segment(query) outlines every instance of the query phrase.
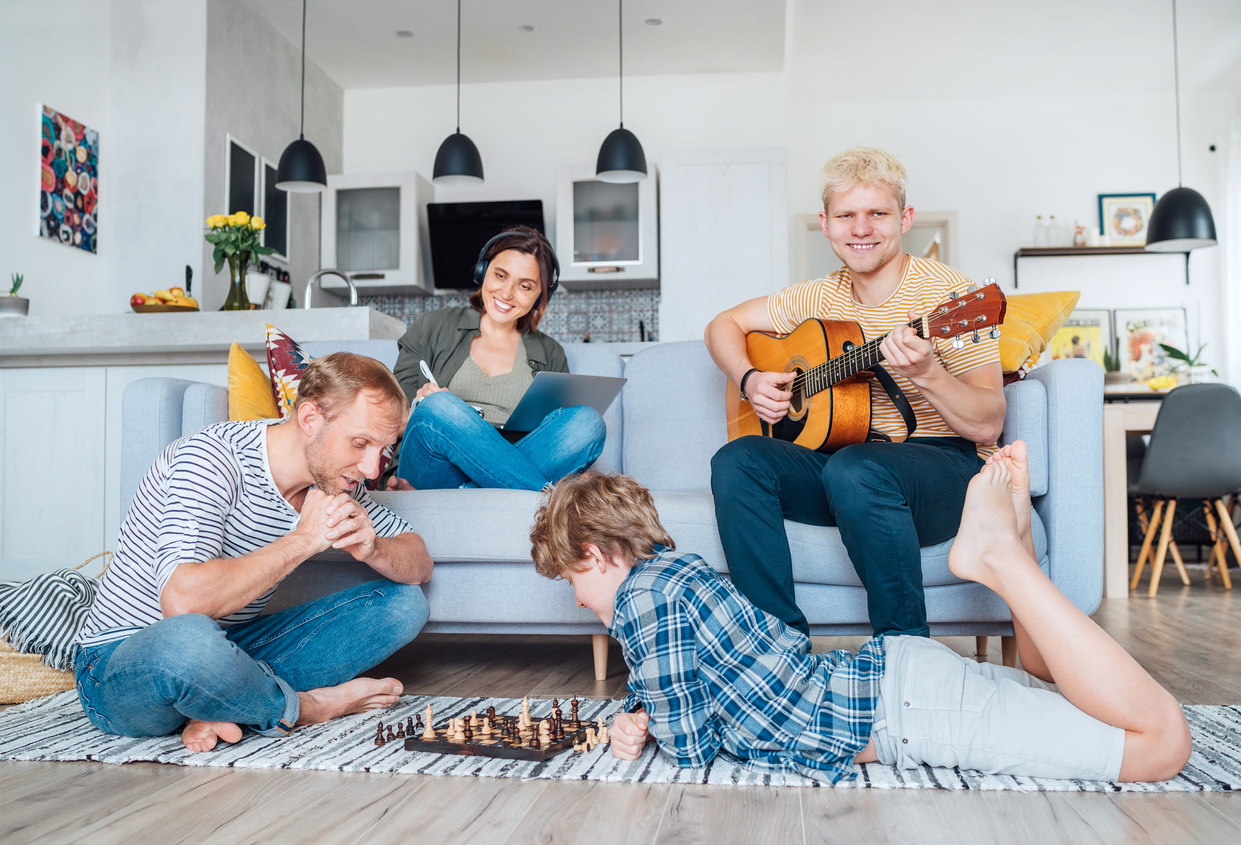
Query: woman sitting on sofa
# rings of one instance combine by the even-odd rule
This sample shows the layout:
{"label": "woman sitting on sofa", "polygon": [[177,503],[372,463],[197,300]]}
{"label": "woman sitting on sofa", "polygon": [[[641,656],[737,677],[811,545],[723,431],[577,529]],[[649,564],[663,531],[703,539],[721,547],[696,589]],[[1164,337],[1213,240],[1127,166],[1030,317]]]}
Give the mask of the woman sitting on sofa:
{"label": "woman sitting on sofa", "polygon": [[600,455],[607,432],[602,417],[592,408],[580,406],[552,411],[532,432],[519,434],[500,430],[539,371],[568,372],[567,358],[559,343],[536,329],[558,284],[559,264],[547,239],[534,229],[519,227],[491,238],[481,251],[473,276],[479,290],[470,297],[470,307],[445,308],[421,315],[400,340],[395,374],[414,406],[406,428],[396,475],[417,489],[472,487],[538,490],[568,474],[588,468]]}

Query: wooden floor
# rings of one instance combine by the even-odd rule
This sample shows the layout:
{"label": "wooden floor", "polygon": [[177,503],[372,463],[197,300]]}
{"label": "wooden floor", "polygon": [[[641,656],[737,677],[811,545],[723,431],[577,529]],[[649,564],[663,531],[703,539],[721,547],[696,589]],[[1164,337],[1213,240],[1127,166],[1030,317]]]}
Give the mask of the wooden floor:
{"label": "wooden floor", "polygon": [[[1241,843],[1241,796],[1180,794],[1120,795],[993,793],[634,785],[344,773],[200,769],[156,764],[28,763],[0,762],[0,842],[12,845],[29,842],[160,843],[330,842],[335,843],[683,843],[951,843]],[[1168,577],[1153,601],[1142,591],[1129,600],[1106,600],[1095,618],[1185,704],[1241,703],[1241,594],[1203,586],[1197,572],[1190,589]],[[499,638],[425,635],[381,668],[404,681],[410,693],[547,697],[624,695],[624,668],[614,644],[608,681],[594,682],[589,638]],[[857,648],[861,639],[816,638],[816,649]],[[945,640],[962,654],[973,654],[973,638]],[[991,639],[989,659],[999,661],[999,641]]]}

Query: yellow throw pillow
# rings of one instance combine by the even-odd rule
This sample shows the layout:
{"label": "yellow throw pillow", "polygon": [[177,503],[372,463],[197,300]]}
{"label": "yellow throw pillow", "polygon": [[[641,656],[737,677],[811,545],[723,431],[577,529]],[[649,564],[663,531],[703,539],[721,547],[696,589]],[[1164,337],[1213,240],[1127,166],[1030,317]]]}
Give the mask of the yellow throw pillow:
{"label": "yellow throw pillow", "polygon": [[1004,374],[1014,373],[1027,364],[1032,366],[1049,343],[1052,336],[1070,317],[1080,297],[1080,292],[1069,291],[1029,294],[1015,294],[1007,297],[1007,309],[999,340],[1002,370]]}
{"label": "yellow throw pillow", "polygon": [[270,381],[256,360],[237,343],[233,343],[230,349],[228,368],[229,421],[242,421],[277,418],[279,414]]}

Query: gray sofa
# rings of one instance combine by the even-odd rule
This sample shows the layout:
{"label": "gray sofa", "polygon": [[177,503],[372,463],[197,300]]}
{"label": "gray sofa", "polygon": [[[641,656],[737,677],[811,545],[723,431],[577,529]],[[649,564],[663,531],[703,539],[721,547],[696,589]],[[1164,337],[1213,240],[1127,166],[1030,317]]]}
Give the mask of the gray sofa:
{"label": "gray sofa", "polygon": [[[597,469],[628,472],[652,490],[662,519],[679,550],[697,552],[721,572],[727,571],[715,523],[709,480],[711,455],[726,441],[725,382],[700,341],[652,345],[625,362],[606,346],[583,344],[565,346],[572,372],[627,376],[628,384],[607,414],[608,439]],[[530,564],[528,532],[539,494],[506,490],[440,490],[378,493],[374,497],[409,521],[425,540],[437,567],[425,589],[431,611],[426,631],[452,633],[594,634],[597,677],[606,677],[606,634],[593,614],[576,606],[570,586],[538,577]],[[1058,360],[1008,387],[1004,442],[1022,438],[1029,444],[1035,507],[1034,540],[1041,567],[1078,607],[1092,614],[1102,596],[1102,371],[1089,360]],[[176,379],[156,378],[133,382],[123,396],[121,507],[127,508],[141,476],[168,442],[228,416],[224,388]],[[865,595],[836,529],[788,523],[798,602],[818,635],[869,635]],[[986,587],[957,580],[946,567],[950,541],[922,549],[926,602],[932,635],[1005,636],[1005,660],[1012,662],[1012,627],[1007,606]],[[307,561],[280,586],[269,608],[287,607],[375,575],[348,557],[326,556]],[[395,364],[395,340],[304,344],[314,357],[343,348]]]}

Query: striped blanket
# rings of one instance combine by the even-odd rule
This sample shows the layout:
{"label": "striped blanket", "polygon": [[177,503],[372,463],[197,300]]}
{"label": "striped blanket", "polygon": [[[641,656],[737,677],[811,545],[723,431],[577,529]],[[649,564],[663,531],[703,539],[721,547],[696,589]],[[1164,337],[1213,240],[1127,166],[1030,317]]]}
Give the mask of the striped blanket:
{"label": "striped blanket", "polygon": [[42,574],[26,582],[0,582],[0,633],[18,652],[44,655],[44,663],[53,669],[68,670],[73,669],[73,644],[97,595],[99,582],[71,568]]}

